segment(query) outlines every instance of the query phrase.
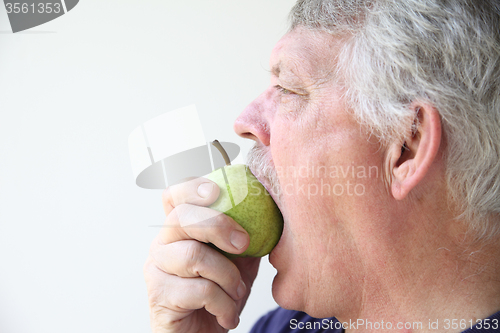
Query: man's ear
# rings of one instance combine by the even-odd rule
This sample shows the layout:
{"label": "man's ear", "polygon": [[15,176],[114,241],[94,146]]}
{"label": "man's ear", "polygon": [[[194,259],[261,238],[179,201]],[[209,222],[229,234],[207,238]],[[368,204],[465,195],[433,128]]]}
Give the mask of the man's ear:
{"label": "man's ear", "polygon": [[415,119],[411,132],[408,136],[403,146],[399,145],[394,145],[390,147],[389,156],[395,157],[390,159],[390,170],[392,174],[391,189],[393,197],[397,200],[403,200],[414,187],[424,178],[435,159],[441,144],[441,122],[438,111],[430,104],[419,102],[413,102],[410,107],[415,111]]}

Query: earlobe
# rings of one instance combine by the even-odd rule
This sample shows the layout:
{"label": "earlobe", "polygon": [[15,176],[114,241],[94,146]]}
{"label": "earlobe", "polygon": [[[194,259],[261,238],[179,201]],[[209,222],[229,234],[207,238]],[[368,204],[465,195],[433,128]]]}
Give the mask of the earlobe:
{"label": "earlobe", "polygon": [[412,190],[424,179],[435,160],[441,144],[441,122],[438,111],[431,104],[415,102],[411,106],[412,110],[415,110],[415,120],[411,130],[411,135],[406,139],[403,150],[401,145],[394,145],[390,148],[392,156],[390,168],[391,168],[391,190],[393,197],[397,200],[404,200]]}
{"label": "earlobe", "polygon": [[417,183],[414,182],[416,181],[415,174],[416,169],[415,167],[414,160],[408,160],[396,167],[394,169],[393,181],[391,185],[391,189],[393,196],[396,200],[402,200],[406,197],[413,187],[415,187]]}

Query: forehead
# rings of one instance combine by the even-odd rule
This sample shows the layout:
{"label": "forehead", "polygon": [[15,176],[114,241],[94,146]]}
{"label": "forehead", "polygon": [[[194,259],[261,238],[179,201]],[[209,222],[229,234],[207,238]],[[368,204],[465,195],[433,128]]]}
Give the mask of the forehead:
{"label": "forehead", "polygon": [[336,57],[341,46],[340,38],[331,35],[325,32],[317,31],[312,31],[302,27],[298,27],[283,36],[273,49],[270,60],[270,66],[274,75],[282,77],[291,76],[297,76],[303,78],[309,77],[313,78],[320,77],[327,78],[333,74]]}

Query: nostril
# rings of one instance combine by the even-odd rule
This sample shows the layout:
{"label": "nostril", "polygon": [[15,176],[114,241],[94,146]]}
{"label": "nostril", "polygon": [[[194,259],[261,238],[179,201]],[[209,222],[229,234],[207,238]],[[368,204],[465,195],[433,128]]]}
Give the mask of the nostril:
{"label": "nostril", "polygon": [[252,133],[248,132],[245,133],[239,134],[243,137],[248,139],[257,140],[257,139]]}
{"label": "nostril", "polygon": [[273,106],[266,93],[264,92],[252,102],[251,102],[234,122],[234,130],[239,136],[259,142],[259,141],[265,145],[269,145],[270,129],[268,122],[273,111]]}
{"label": "nostril", "polygon": [[240,136],[244,138],[255,139],[256,133],[256,122],[244,112],[236,120],[233,127],[234,127],[234,131]]}
{"label": "nostril", "polygon": [[243,123],[235,124],[234,129],[237,134],[241,137],[263,143],[264,145],[268,145],[267,141],[269,141],[269,137],[268,126],[263,126],[257,122],[247,122]]}

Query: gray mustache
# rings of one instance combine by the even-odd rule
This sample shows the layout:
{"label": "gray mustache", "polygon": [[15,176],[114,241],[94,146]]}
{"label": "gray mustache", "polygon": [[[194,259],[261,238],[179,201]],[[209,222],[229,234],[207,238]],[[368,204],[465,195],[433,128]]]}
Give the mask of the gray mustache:
{"label": "gray mustache", "polygon": [[277,173],[273,162],[269,152],[263,146],[256,143],[250,150],[247,156],[247,164],[250,168],[256,177],[263,179],[268,183],[264,185],[269,186],[268,190],[279,199],[281,198],[281,189]]}

